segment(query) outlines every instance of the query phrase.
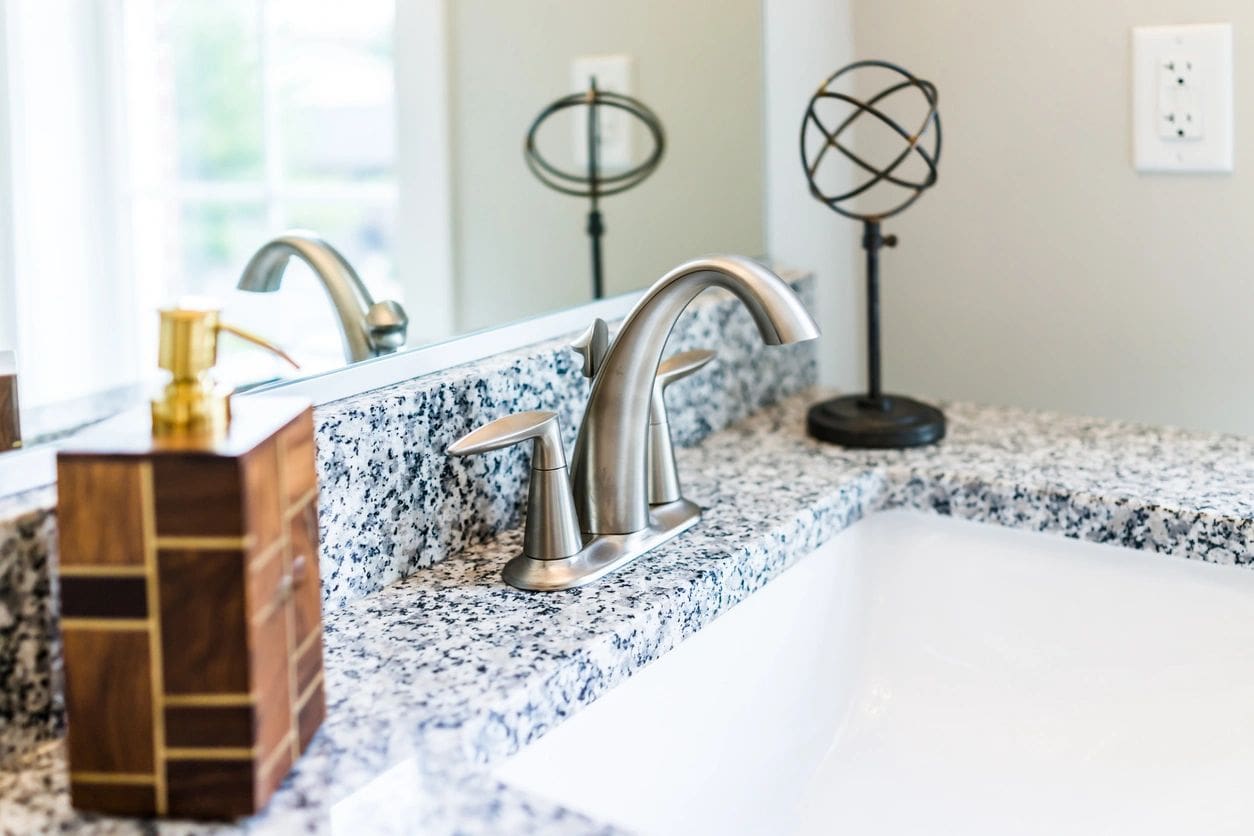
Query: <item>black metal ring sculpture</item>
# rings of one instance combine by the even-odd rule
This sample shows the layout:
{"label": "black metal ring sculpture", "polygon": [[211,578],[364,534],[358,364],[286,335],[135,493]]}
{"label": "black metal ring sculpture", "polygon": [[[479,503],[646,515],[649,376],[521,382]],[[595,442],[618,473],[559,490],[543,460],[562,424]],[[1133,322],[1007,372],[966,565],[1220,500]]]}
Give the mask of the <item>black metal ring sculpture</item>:
{"label": "black metal ring sculpture", "polygon": [[[634,98],[604,91],[597,91],[594,86],[587,92],[573,94],[554,101],[537,116],[526,136],[525,159],[531,171],[548,187],[565,194],[578,197],[609,196],[628,190],[650,176],[660,163],[665,147],[664,134],[659,120],[648,107]],[[537,148],[536,137],[543,122],[557,112],[576,106],[591,107],[608,106],[627,112],[641,122],[649,132],[654,142],[654,150],[642,163],[622,173],[605,176],[597,172],[572,173],[563,171],[543,158]],[[582,184],[582,189],[564,184]]]}
{"label": "black metal ring sculpture", "polygon": [[[840,215],[863,222],[862,246],[866,250],[868,374],[868,394],[839,397],[813,405],[807,414],[807,429],[812,437],[850,447],[869,448],[902,448],[934,443],[945,436],[945,417],[936,407],[902,396],[883,394],[881,376],[878,256],[882,246],[896,246],[897,236],[881,234],[881,221],[906,209],[937,181],[942,139],[936,86],[891,63],[877,60],[853,62],[830,76],[810,99],[801,124],[800,141],[801,162],[812,196]],[[841,135],[864,114],[876,118],[907,142],[904,149],[879,169],[840,141]],[[834,195],[826,195],[815,180],[820,164],[833,148],[870,177],[847,191]],[[875,67],[893,72],[905,79],[889,85],[865,102],[832,88],[840,78],[856,70]],[[927,104],[926,114],[913,134],[877,106],[887,98],[908,88],[920,91]],[[857,212],[841,205],[871,190],[883,182],[908,190],[910,194],[897,206],[881,212]],[[822,100],[838,100],[854,108],[834,129],[829,129],[820,118],[815,107]],[[917,154],[926,167],[927,175],[917,182],[895,175],[911,154]],[[824,140],[812,158],[807,137],[812,124]],[[930,136],[930,151],[922,144]]]}
{"label": "black metal ring sculpture", "polygon": [[[885,61],[867,60],[852,63],[830,76],[810,100],[801,126],[800,139],[801,160],[813,196],[841,215],[858,220],[882,220],[897,214],[915,202],[922,192],[936,183],[942,138],[936,87],[930,82],[917,78],[903,68]],[[864,114],[874,116],[906,141],[906,146],[885,168],[876,168],[839,141],[841,135]],[[872,177],[846,192],[833,196],[824,194],[814,179],[826,153],[834,149]],[[898,73],[906,79],[884,89],[865,102],[831,88],[846,73],[867,67],[877,67]],[[917,130],[912,134],[877,107],[880,102],[904,89],[918,89],[928,102],[928,110]],[[913,192],[906,200],[891,210],[877,213],[860,213],[847,210],[838,205],[866,192],[884,180]],[[834,130],[828,130],[816,111],[816,103],[826,99],[839,100],[855,108]],[[912,153],[917,154],[929,171],[923,182],[912,182],[895,177],[894,173]],[[807,127],[812,123],[823,136],[825,141],[812,161],[808,160]],[[930,153],[920,144],[930,128],[933,141]]]}
{"label": "black metal ring sculpture", "polygon": [[[590,199],[587,230],[591,243],[594,299],[603,297],[603,273],[600,242],[605,229],[599,209],[599,199],[627,191],[647,179],[658,168],[665,149],[665,136],[660,120],[653,111],[637,99],[621,94],[598,90],[593,78],[587,91],[568,95],[554,101],[544,108],[533,121],[525,137],[524,156],[529,170],[546,186],[563,194]],[[606,175],[602,173],[598,156],[599,144],[599,111],[600,107],[610,107],[626,112],[644,125],[653,142],[653,150],[641,163],[617,174]],[[587,170],[580,173],[564,171],[543,158],[538,149],[536,138],[543,123],[556,113],[574,107],[587,108],[588,131]]]}

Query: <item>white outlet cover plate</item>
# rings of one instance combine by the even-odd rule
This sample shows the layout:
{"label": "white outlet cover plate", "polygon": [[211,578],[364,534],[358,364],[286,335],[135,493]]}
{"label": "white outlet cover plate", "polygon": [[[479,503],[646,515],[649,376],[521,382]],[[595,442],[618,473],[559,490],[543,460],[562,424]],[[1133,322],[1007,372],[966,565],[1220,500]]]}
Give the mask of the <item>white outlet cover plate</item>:
{"label": "white outlet cover plate", "polygon": [[[1232,26],[1228,23],[1169,26],[1135,27],[1132,36],[1132,122],[1134,165],[1137,170],[1160,172],[1229,172],[1233,170],[1234,143]],[[1180,58],[1192,61],[1194,93],[1190,100],[1199,112],[1204,128],[1200,137],[1179,139],[1166,135],[1159,129],[1162,64],[1166,61]]]}
{"label": "white outlet cover plate", "polygon": [[[573,92],[587,91],[590,78],[595,77],[600,91],[632,95],[633,59],[625,54],[578,56],[571,63],[571,82]],[[600,119],[600,162],[608,172],[625,169],[633,163],[632,117],[625,111],[611,107],[599,108]],[[586,123],[582,120],[575,120],[573,137],[574,161],[576,168],[581,169],[587,165],[587,144]]]}

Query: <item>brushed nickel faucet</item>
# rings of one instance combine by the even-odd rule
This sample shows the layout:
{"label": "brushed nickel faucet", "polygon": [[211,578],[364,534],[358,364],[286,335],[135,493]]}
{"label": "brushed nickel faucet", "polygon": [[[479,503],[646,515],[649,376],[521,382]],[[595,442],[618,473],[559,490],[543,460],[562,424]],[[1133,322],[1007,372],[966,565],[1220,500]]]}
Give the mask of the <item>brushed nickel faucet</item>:
{"label": "brushed nickel faucet", "polygon": [[307,263],[321,282],[334,308],[339,321],[345,359],[351,363],[394,352],[406,343],[408,318],[400,303],[389,300],[376,302],[349,262],[332,246],[312,232],[293,230],[267,242],[252,257],[244,268],[237,285],[238,289],[255,292],[274,292],[280,288],[288,260],[294,255]]}
{"label": "brushed nickel faucet", "polygon": [[707,365],[717,354],[711,350],[693,350],[680,353],[662,361],[657,373],[651,398],[648,434],[648,501],[650,506],[666,504],[682,498],[665,400],[665,390],[673,383],[689,376]]}
{"label": "brushed nickel faucet", "polygon": [[[626,317],[616,337],[609,342],[605,323],[598,322],[573,345],[584,357],[584,370],[594,381],[575,445],[569,480],[555,414],[546,412],[507,416],[488,423],[449,446],[450,455],[470,455],[535,438],[531,491],[544,500],[529,502],[524,552],[507,563],[503,573],[506,582],[521,589],[550,591],[576,587],[603,576],[689,528],[700,519],[700,508],[680,494],[669,446],[669,433],[663,404],[654,405],[669,382],[696,371],[713,357],[713,352],[687,352],[663,363],[662,352],[678,317],[695,296],[711,287],[722,287],[738,297],[751,314],[765,343],[773,346],[817,338],[819,328],[791,288],[771,270],[739,256],[711,256],[680,265],[654,284]],[[572,553],[575,541],[582,546]]]}

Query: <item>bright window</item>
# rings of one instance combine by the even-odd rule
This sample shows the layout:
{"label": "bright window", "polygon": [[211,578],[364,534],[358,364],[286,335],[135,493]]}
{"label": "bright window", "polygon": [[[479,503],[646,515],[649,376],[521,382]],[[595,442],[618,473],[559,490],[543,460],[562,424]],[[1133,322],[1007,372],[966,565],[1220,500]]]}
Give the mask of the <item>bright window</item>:
{"label": "bright window", "polygon": [[[214,0],[123,0],[124,109],[132,248],[139,307],[152,309],[175,293],[208,294],[227,303],[226,317],[281,341],[310,369],[342,364],[337,324],[321,289],[303,264],[291,263],[282,289],[274,295],[233,291],[240,270],[254,250],[274,234],[292,227],[317,230],[345,254],[378,298],[401,298],[393,252],[397,205],[393,0]],[[258,358],[250,352],[241,362],[237,377],[256,375]]]}
{"label": "bright window", "polygon": [[[449,235],[437,181],[443,169],[442,3],[369,0],[4,0],[0,5],[0,283],[0,349],[17,348],[23,405],[38,406],[151,380],[155,373],[157,308],[187,294],[214,296],[225,305],[227,319],[280,342],[311,371],[343,365],[339,326],[322,289],[305,265],[293,261],[278,293],[257,295],[233,289],[245,262],[262,243],[289,228],[313,229],[339,248],[378,299],[397,298],[410,309],[412,342],[442,336],[452,325],[435,288],[449,288],[450,262],[437,260]],[[283,367],[229,340],[223,341],[226,380],[237,383],[262,379]],[[401,288],[401,275],[426,298],[412,302]]]}

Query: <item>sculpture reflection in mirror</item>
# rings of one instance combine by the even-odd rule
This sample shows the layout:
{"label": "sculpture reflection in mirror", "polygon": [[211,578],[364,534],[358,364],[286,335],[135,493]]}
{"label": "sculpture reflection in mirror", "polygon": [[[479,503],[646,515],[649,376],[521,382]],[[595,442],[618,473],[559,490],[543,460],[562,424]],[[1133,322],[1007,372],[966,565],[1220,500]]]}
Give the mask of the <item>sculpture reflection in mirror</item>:
{"label": "sculpture reflection in mirror", "polygon": [[[882,246],[895,247],[898,238],[881,234],[881,222],[911,206],[936,181],[941,149],[941,127],[935,86],[886,61],[868,60],[851,63],[830,76],[811,98],[802,121],[800,139],[801,160],[812,196],[840,215],[863,222],[862,246],[866,251],[868,370],[868,393],[834,398],[811,406],[807,418],[807,431],[817,439],[855,448],[905,448],[935,443],[945,436],[944,413],[932,406],[904,396],[884,394],[881,387],[878,254]],[[863,116],[870,117],[906,142],[903,149],[884,165],[876,166],[841,141],[841,137]],[[818,181],[819,166],[833,149],[869,176],[860,184],[834,194],[826,193]],[[839,81],[860,70],[884,70],[900,78],[864,101],[837,89]],[[916,128],[911,132],[885,111],[884,101],[898,92],[917,90],[924,100],[924,112]],[[879,186],[882,193],[886,186],[896,187],[900,200],[889,208],[875,211],[857,211],[849,203]],[[824,121],[819,109],[824,102],[838,102],[853,109],[832,129]],[[902,168],[910,161],[922,163],[922,177],[913,181]],[[821,143],[811,141],[816,132]]]}
{"label": "sculpture reflection in mirror", "polygon": [[[590,199],[586,230],[590,240],[593,299],[604,298],[604,275],[601,242],[605,229],[599,206],[601,198],[626,192],[648,178],[659,165],[665,149],[665,136],[660,120],[653,111],[637,99],[625,95],[599,90],[594,76],[586,91],[568,95],[552,102],[537,115],[526,135],[524,146],[524,156],[529,169],[546,186],[563,194]],[[606,174],[601,159],[601,110],[604,106],[623,111],[642,124],[652,139],[654,149],[642,162],[616,174]],[[537,148],[537,136],[542,125],[556,114],[573,107],[583,107],[586,111],[586,170],[578,173],[566,171],[546,160]]]}
{"label": "sculpture reflection in mirror", "polygon": [[340,327],[345,359],[349,364],[394,352],[406,344],[409,319],[400,303],[392,300],[376,302],[349,262],[331,245],[312,232],[292,230],[268,242],[254,254],[245,267],[238,282],[238,289],[255,292],[275,292],[280,288],[288,260],[294,255],[308,264],[324,288],[335,310]]}

